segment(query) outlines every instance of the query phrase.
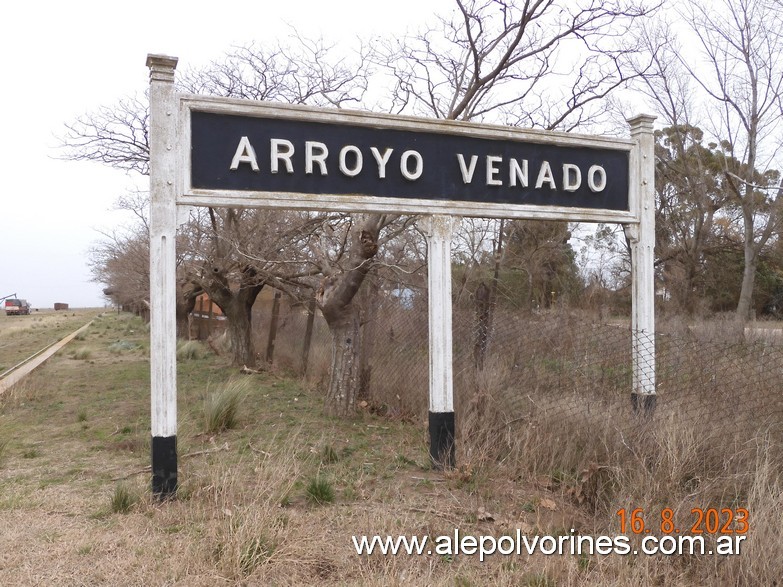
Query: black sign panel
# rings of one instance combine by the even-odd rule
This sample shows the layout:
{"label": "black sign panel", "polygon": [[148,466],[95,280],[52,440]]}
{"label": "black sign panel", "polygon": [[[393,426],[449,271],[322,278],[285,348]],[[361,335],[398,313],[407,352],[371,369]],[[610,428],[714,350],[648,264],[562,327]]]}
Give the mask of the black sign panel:
{"label": "black sign panel", "polygon": [[304,120],[235,115],[193,110],[191,114],[191,189],[283,193],[351,195],[467,202],[569,207],[625,211],[629,209],[629,154],[627,150],[537,143],[510,139],[485,138],[476,136]]}

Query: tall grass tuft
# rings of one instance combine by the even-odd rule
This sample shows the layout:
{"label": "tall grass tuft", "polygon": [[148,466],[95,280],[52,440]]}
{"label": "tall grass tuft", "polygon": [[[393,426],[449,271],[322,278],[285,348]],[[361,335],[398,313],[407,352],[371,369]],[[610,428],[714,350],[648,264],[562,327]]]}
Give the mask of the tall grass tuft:
{"label": "tall grass tuft", "polygon": [[204,401],[204,425],[206,433],[216,433],[237,427],[239,407],[248,393],[249,379],[231,379],[215,391],[208,393]]}
{"label": "tall grass tuft", "polygon": [[139,496],[126,485],[121,483],[115,486],[115,488],[111,498],[111,511],[114,513],[119,513],[124,514],[129,513],[132,509],[140,500]]}
{"label": "tall grass tuft", "polygon": [[182,361],[187,360],[199,360],[203,359],[207,356],[207,352],[204,347],[199,341],[192,340],[190,341],[180,341],[177,345],[177,359]]}
{"label": "tall grass tuft", "polygon": [[276,546],[263,535],[251,538],[244,546],[241,551],[239,565],[240,563],[240,569],[243,575],[249,575],[259,566],[268,560],[273,554]]}
{"label": "tall grass tuft", "polygon": [[306,489],[307,499],[312,503],[319,505],[333,502],[335,497],[334,489],[331,483],[326,479],[318,475],[310,481]]}

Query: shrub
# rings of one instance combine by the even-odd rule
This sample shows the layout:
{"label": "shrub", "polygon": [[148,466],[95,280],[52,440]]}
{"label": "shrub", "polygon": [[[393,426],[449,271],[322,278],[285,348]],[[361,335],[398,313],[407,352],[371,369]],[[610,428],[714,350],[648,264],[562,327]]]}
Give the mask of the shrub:
{"label": "shrub", "polygon": [[119,354],[126,351],[131,351],[140,347],[132,342],[124,340],[119,340],[112,343],[108,346],[108,351],[114,354]]}
{"label": "shrub", "polygon": [[80,347],[73,352],[73,358],[77,360],[87,360],[92,357],[92,352],[89,348],[85,347]]}

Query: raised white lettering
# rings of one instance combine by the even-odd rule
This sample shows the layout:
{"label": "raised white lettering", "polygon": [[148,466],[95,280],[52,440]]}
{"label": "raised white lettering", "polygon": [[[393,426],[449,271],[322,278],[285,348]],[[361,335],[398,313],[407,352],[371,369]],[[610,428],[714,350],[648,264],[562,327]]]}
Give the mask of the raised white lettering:
{"label": "raised white lettering", "polygon": [[[421,154],[414,150],[407,150],[401,155],[400,162],[400,169],[403,177],[411,181],[418,179],[423,174],[423,160]],[[408,160],[413,159],[415,163],[413,171],[409,170]]]}
{"label": "raised white lettering", "polygon": [[379,150],[375,147],[371,147],[371,151],[378,165],[378,177],[382,179],[386,177],[386,166],[388,162],[393,151],[390,147],[385,150],[383,155],[381,155]]}
{"label": "raised white lettering", "polygon": [[511,159],[509,162],[509,185],[513,187],[516,186],[518,181],[522,187],[528,187],[528,160],[525,159],[521,160],[521,167],[520,162],[515,159]]}
{"label": "raised white lettering", "polygon": [[255,151],[250,142],[247,136],[243,136],[240,140],[236,151],[231,163],[230,170],[237,170],[240,163],[248,163],[253,171],[258,172],[259,170]]}
{"label": "raised white lettering", "polygon": [[556,186],[552,171],[549,162],[543,160],[535,185],[535,189],[540,189],[544,183],[549,183],[550,189],[555,190]]}
{"label": "raised white lettering", "polygon": [[270,140],[270,172],[274,174],[278,173],[279,169],[279,164],[281,160],[285,163],[286,173],[293,174],[293,168],[292,157],[294,153],[294,146],[290,141],[283,139],[276,139],[274,138]]}
{"label": "raised white lettering", "polygon": [[605,189],[607,180],[605,169],[599,165],[592,165],[588,171],[588,185],[591,191],[596,192],[600,192]]}
{"label": "raised white lettering", "polygon": [[463,154],[457,154],[458,159],[463,181],[465,184],[469,184],[472,180],[473,175],[475,171],[478,156],[476,155],[471,156],[470,161],[469,167],[467,167]]}
{"label": "raised white lettering", "polygon": [[563,173],[563,189],[566,191],[577,191],[581,185],[581,171],[577,165],[566,163],[562,165]]}
{"label": "raised white lettering", "polygon": [[502,162],[503,158],[499,156],[486,156],[486,185],[498,186],[502,185],[502,180],[498,179],[497,176],[500,172],[498,165]]}
{"label": "raised white lettering", "polygon": [[[346,145],[340,150],[339,157],[339,167],[341,172],[346,176],[353,177],[357,175],[361,172],[363,164],[363,157],[361,152],[358,147],[351,145]],[[347,159],[348,153],[353,153],[355,158],[355,163],[353,168],[348,167]]]}
{"label": "raised white lettering", "polygon": [[328,156],[328,149],[325,143],[313,141],[306,141],[305,146],[305,170],[306,174],[313,174],[314,163],[318,164],[322,176],[327,176],[326,160]]}

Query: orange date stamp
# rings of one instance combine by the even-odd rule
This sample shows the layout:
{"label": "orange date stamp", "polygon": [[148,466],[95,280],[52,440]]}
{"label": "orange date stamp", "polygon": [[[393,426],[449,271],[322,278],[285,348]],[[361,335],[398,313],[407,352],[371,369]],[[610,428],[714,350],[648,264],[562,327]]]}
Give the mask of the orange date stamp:
{"label": "orange date stamp", "polygon": [[665,535],[678,534],[685,534],[698,535],[703,534],[726,535],[732,534],[737,535],[747,534],[749,530],[749,511],[744,508],[692,508],[689,515],[676,517],[673,508],[662,508],[659,513],[645,512],[643,508],[626,509],[622,508],[616,512],[620,523],[620,533],[624,535],[630,534],[649,534],[658,532]]}

